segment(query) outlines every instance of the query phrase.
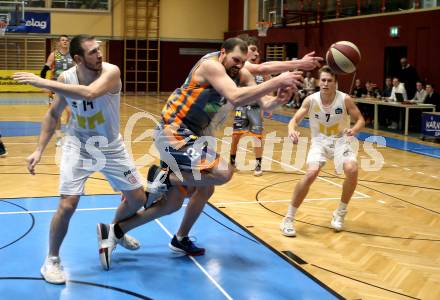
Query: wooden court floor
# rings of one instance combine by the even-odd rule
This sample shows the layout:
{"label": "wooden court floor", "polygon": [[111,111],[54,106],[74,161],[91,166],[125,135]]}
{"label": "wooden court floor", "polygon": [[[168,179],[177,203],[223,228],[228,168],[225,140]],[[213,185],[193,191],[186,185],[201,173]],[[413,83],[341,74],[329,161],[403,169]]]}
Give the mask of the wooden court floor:
{"label": "wooden court floor", "polygon": [[[440,299],[440,159],[387,147],[375,149],[384,157],[384,165],[380,170],[372,171],[360,170],[358,187],[352,200],[346,220],[346,232],[335,233],[330,227],[331,213],[337,207],[343,177],[335,172],[332,163],[327,163],[296,216],[297,238],[288,238],[280,235],[279,222],[286,211],[293,187],[305,172],[292,166],[296,151],[294,146],[291,156],[292,164],[282,156],[284,143],[274,143],[272,154],[266,152],[263,166],[266,170],[262,177],[254,177],[251,170],[237,171],[230,183],[216,189],[210,203],[273,249],[280,252],[328,286],[348,299]],[[37,136],[8,136],[2,138],[8,149],[9,155],[5,158],[0,159],[0,182],[1,198],[53,196],[58,194],[58,181],[57,150],[53,140],[49,145],[38,167],[36,176],[28,176],[24,159],[36,146]],[[149,165],[157,161],[157,153],[152,146],[151,131],[163,105],[164,98],[141,96],[125,96],[121,102],[121,131],[140,171],[145,174]],[[0,122],[40,122],[47,108],[45,104],[31,105],[0,105]],[[278,121],[265,119],[265,130],[271,141],[288,136],[286,124]],[[86,186],[86,194],[109,194],[114,193],[110,186],[102,180],[89,180]],[[229,154],[230,129],[218,133],[218,150],[226,159]],[[244,143],[237,157],[244,157],[245,168],[254,157],[250,145]],[[368,164],[368,157],[361,142],[358,158]],[[438,148],[435,144],[407,138],[407,140]],[[292,111],[282,108],[275,114],[292,115]],[[308,129],[302,129],[301,134],[308,137]],[[231,117],[226,126],[233,124]],[[382,131],[376,135],[386,135]],[[97,173],[95,178],[103,178]]]}

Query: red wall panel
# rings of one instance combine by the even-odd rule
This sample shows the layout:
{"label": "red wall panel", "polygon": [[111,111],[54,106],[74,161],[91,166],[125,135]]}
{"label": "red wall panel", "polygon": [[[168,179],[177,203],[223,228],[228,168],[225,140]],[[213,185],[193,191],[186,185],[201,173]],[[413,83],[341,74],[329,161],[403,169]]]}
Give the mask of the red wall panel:
{"label": "red wall panel", "polygon": [[[440,74],[437,70],[439,65],[438,53],[440,53],[440,34],[436,33],[440,27],[440,10],[429,11],[387,16],[381,16],[357,19],[333,21],[324,23],[322,32],[323,46],[320,45],[320,34],[318,26],[310,26],[307,34],[309,47],[305,48],[305,29],[300,27],[274,28],[269,29],[268,36],[261,39],[260,44],[290,42],[298,43],[300,56],[314,49],[320,56],[325,56],[326,51],[331,44],[340,40],[347,40],[357,44],[362,54],[362,60],[358,67],[357,76],[363,80],[372,80],[382,86],[384,79],[384,48],[391,46],[404,46],[408,48],[408,62],[415,66],[421,78],[425,78],[440,87]],[[339,86],[342,90],[347,91],[351,82],[352,75],[339,76]],[[400,26],[400,35],[397,39],[389,37],[389,30],[390,26]],[[233,36],[237,33],[226,33],[225,37]],[[257,35],[257,31],[249,31],[253,35]],[[399,60],[400,56],[394,59]]]}

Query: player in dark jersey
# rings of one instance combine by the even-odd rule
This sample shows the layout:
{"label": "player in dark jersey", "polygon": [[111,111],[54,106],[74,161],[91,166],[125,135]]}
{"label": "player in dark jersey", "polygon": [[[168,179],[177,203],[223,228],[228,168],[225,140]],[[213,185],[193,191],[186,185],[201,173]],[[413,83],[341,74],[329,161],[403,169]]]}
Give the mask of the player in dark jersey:
{"label": "player in dark jersey", "polygon": [[[190,200],[180,227],[170,244],[171,250],[190,255],[203,255],[205,250],[196,246],[188,237],[189,231],[199,216],[205,204],[214,192],[214,187],[228,182],[233,175],[232,166],[215,152],[214,138],[203,134],[224,103],[228,102],[236,106],[242,106],[252,101],[256,101],[266,110],[287,102],[296,86],[302,83],[302,74],[298,72],[286,73],[256,86],[254,78],[244,67],[247,56],[247,45],[242,39],[232,38],[224,42],[219,52],[207,54],[194,66],[184,84],[169,97],[162,111],[162,121],[155,135],[155,143],[161,158],[161,166],[151,166],[148,173],[148,194],[147,204],[159,200],[147,209],[139,211],[135,216],[118,223],[118,227],[125,233],[132,229],[164,215],[172,213],[180,208],[185,197],[190,193]],[[276,97],[264,96],[268,93],[279,90]]]}
{"label": "player in dark jersey", "polygon": [[[61,73],[66,70],[70,68],[75,64],[69,52],[69,47],[70,41],[67,35],[61,35],[58,39],[57,45],[57,49],[50,54],[47,59],[46,63],[43,68],[40,74],[41,78],[46,78],[47,74],[47,71],[51,70],[51,79],[56,81]],[[56,145],[59,146],[61,145],[61,140],[62,136],[61,131],[61,121],[59,121],[56,128]],[[68,123],[70,116],[70,112],[69,108],[66,108],[66,123]],[[49,91],[49,106],[53,101],[53,92]]]}

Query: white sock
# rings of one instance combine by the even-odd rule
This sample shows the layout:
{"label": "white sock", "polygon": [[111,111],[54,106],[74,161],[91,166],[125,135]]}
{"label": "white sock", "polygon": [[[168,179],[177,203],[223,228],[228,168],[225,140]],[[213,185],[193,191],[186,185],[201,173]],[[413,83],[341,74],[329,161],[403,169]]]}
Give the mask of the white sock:
{"label": "white sock", "polygon": [[349,205],[341,201],[339,205],[338,210],[342,211],[347,209],[347,205]]}
{"label": "white sock", "polygon": [[176,237],[179,242],[181,242],[184,237],[185,236],[181,236],[177,234],[176,233]]}
{"label": "white sock", "polygon": [[293,220],[297,210],[298,209],[291,204],[289,204],[288,209],[288,213],[287,211],[286,217],[291,219]]}

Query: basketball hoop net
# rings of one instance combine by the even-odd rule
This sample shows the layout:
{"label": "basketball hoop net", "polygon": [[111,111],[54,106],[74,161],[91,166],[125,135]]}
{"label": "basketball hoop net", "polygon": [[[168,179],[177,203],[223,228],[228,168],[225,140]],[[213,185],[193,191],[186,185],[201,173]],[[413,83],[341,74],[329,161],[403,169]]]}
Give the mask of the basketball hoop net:
{"label": "basketball hoop net", "polygon": [[262,21],[264,22],[257,22],[256,25],[258,32],[258,36],[262,37],[266,37],[267,35],[267,31],[272,24],[271,22],[266,22]]}

